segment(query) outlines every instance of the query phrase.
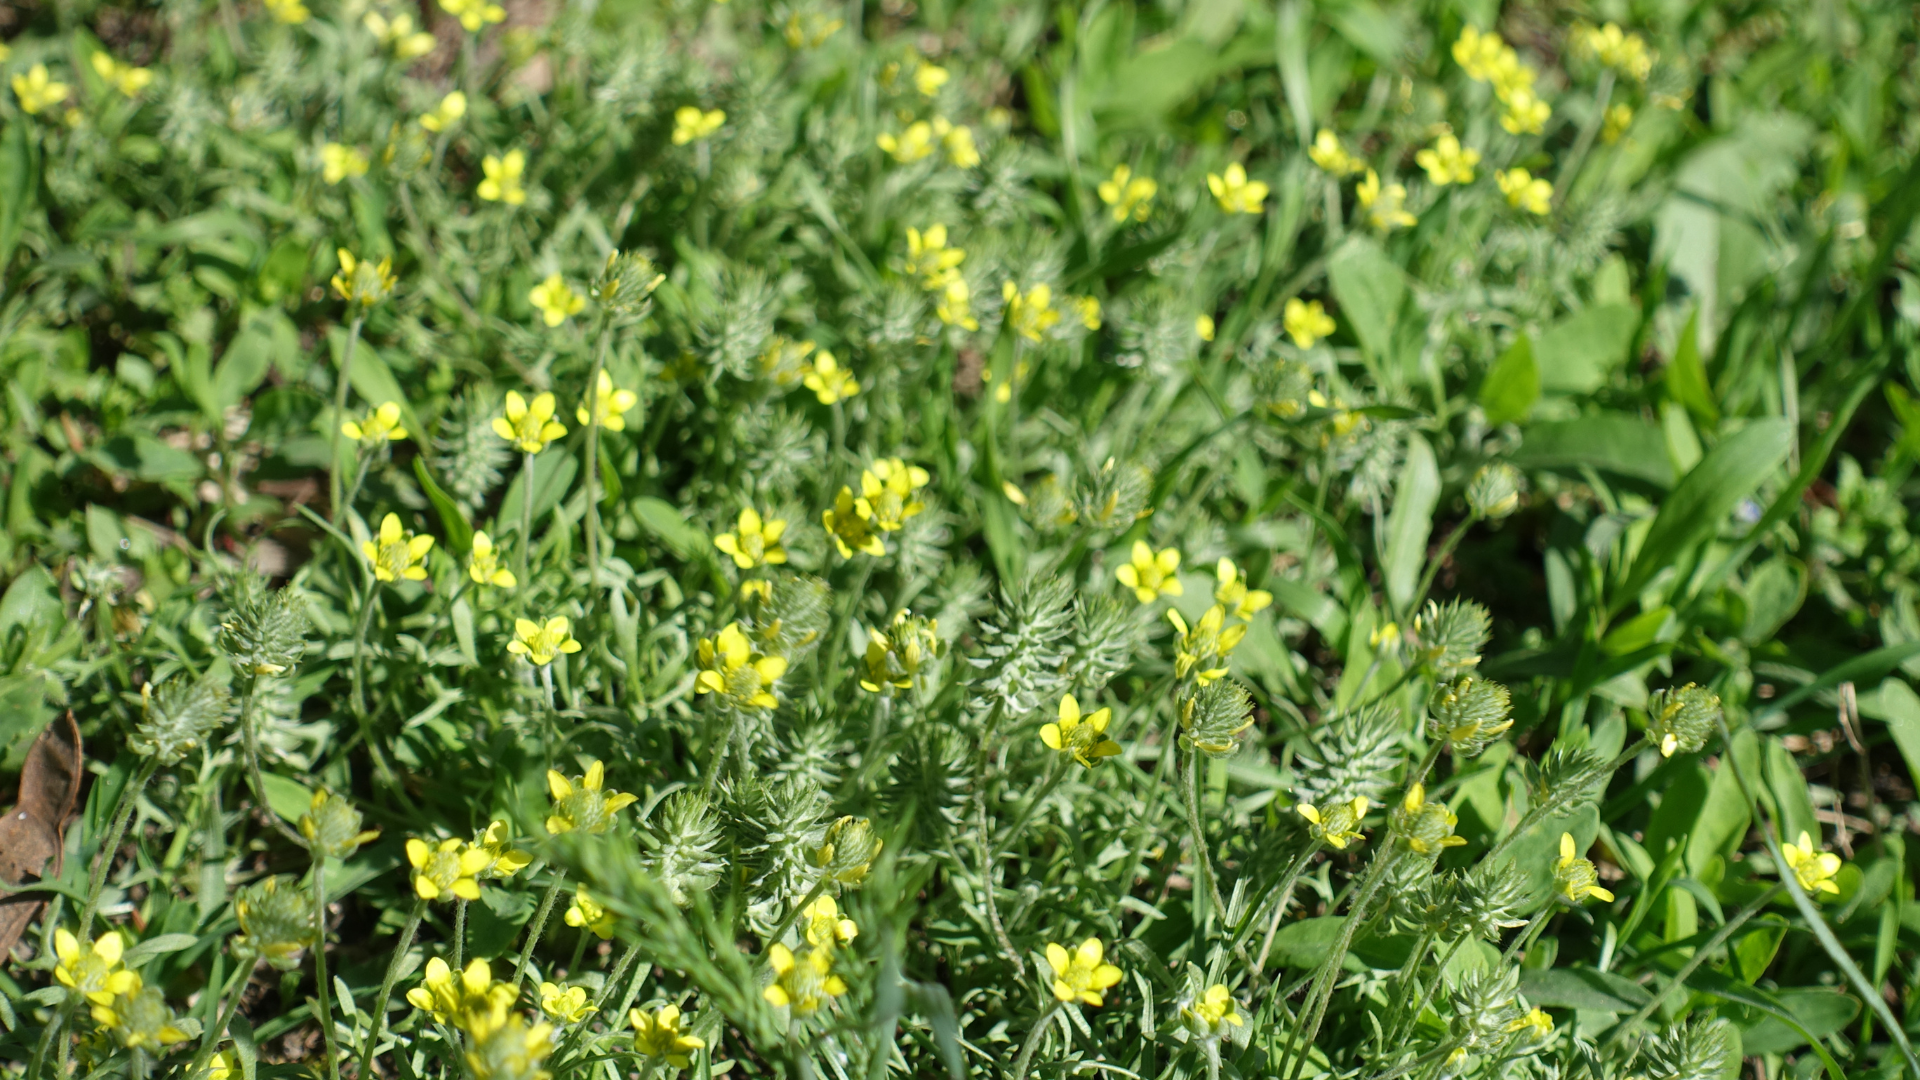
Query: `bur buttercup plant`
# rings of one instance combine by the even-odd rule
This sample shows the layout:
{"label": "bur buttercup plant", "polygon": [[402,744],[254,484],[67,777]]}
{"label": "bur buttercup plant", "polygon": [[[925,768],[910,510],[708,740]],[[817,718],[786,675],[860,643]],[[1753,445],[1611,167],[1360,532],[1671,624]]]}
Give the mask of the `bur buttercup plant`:
{"label": "bur buttercup plant", "polygon": [[1034,3],[267,1],[14,5],[0,50],[0,770],[21,777],[2,830],[0,1074],[22,1078],[554,1080],[739,1076],[1703,1080],[1920,1076],[1908,1028],[1920,940],[1904,838],[1915,826],[1920,553],[1910,529],[1920,438],[1916,20],[1897,3],[1656,6]]}

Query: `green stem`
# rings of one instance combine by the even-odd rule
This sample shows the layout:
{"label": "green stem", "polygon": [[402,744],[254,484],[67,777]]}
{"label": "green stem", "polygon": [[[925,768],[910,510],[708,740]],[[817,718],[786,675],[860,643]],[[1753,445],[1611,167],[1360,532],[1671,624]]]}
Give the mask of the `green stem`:
{"label": "green stem", "polygon": [[316,848],[313,853],[313,884],[315,901],[317,940],[313,950],[316,972],[318,1021],[322,1029],[329,1080],[339,1080],[338,1053],[331,1013],[329,984],[325,958],[327,927],[326,891],[324,874],[326,854]]}
{"label": "green stem", "polygon": [[1457,548],[1468,529],[1480,519],[1479,513],[1472,513],[1460,522],[1448,536],[1434,556],[1430,559],[1407,610],[1404,614],[1409,618],[1418,611],[1430,590],[1440,568]]}
{"label": "green stem", "polygon": [[1723,945],[1741,926],[1782,892],[1785,884],[1776,884],[1747,904],[1732,918],[1721,925],[1705,944],[1698,948],[1673,978],[1639,1010],[1624,1022],[1616,1026],[1601,1048],[1602,1055],[1613,1048],[1629,1033],[1649,1018],[1674,991],[1685,984],[1686,979]]}
{"label": "green stem", "polygon": [[216,1023],[209,1027],[203,1036],[201,1046],[185,1074],[190,1077],[201,1076],[211,1058],[216,1052],[245,996],[244,988],[261,961],[257,960],[253,964],[237,965],[233,978],[226,988],[227,1000],[220,1012]]}
{"label": "green stem", "polygon": [[1274,892],[1276,899],[1274,911],[1270,919],[1260,952],[1252,967],[1252,973],[1257,976],[1263,971],[1265,962],[1269,955],[1285,912],[1289,905],[1290,893],[1298,878],[1320,847],[1322,842],[1316,840],[1298,857]]}
{"label": "green stem", "polygon": [[1368,905],[1385,878],[1386,872],[1394,862],[1397,852],[1389,848],[1378,853],[1369,870],[1367,878],[1355,895],[1335,946],[1323,963],[1317,985],[1310,993],[1310,1000],[1314,1002],[1311,1020],[1299,1031],[1302,1037],[1287,1073],[1288,1080],[1299,1076],[1323,1021],[1339,972]]}
{"label": "green stem", "polygon": [[[1437,961],[1434,974],[1431,980],[1420,980],[1416,985],[1416,992],[1408,999],[1411,1007],[1405,1015],[1405,1021],[1410,1024],[1417,1023],[1421,1012],[1426,1006],[1429,999],[1443,982],[1445,969],[1464,945],[1468,937],[1462,935],[1451,943]],[[1400,1035],[1399,1028],[1389,1029],[1390,1042],[1397,1042]]]}
{"label": "green stem", "polygon": [[586,452],[586,490],[585,539],[591,586],[589,606],[600,601],[600,566],[598,540],[599,524],[597,502],[599,436],[601,428],[601,413],[599,391],[599,379],[603,373],[612,335],[610,315],[603,313],[600,320],[599,341],[587,386],[587,407],[589,417]]}
{"label": "green stem", "polygon": [[464,947],[468,902],[464,899],[456,899],[456,915],[453,945],[453,956],[451,964],[453,970],[460,971],[464,969]]}
{"label": "green stem", "polygon": [[[1483,862],[1496,858],[1518,839],[1547,816],[1554,807],[1552,803],[1542,803],[1530,809],[1513,830],[1495,844],[1484,857]],[[1644,741],[1637,741],[1621,751],[1605,771],[1604,776],[1609,777],[1639,754],[1645,747]]]}
{"label": "green stem", "polygon": [[[364,665],[365,643],[375,607],[378,587],[377,582],[369,582],[364,592],[360,616],[354,629],[351,675],[351,701],[353,710],[364,726],[367,713],[364,694]],[[369,734],[367,740],[370,750],[373,743]]]}
{"label": "green stem", "polygon": [[709,767],[702,783],[703,795],[711,797],[718,778],[728,755],[740,718],[740,709],[728,705],[728,718],[724,732],[718,744],[712,748]]}
{"label": "green stem", "polygon": [[1210,898],[1222,926],[1229,926],[1230,922],[1226,906],[1221,896],[1211,864],[1211,855],[1199,813],[1197,797],[1197,771],[1200,752],[1190,744],[1188,748],[1188,759],[1184,777],[1184,801],[1195,861]]}
{"label": "green stem", "polygon": [[523,456],[523,476],[521,512],[519,527],[520,532],[516,563],[516,573],[519,586],[524,590],[522,597],[530,594],[528,571],[528,560],[532,544],[531,531],[533,518],[534,484],[534,454],[526,452]]}
{"label": "green stem", "polygon": [[[591,1004],[595,1014],[599,1013],[616,987],[621,984],[628,970],[637,958],[641,948],[637,941],[628,945],[619,958],[613,971],[604,982]],[[584,1019],[572,1027],[554,1055],[554,1062],[563,1064],[567,1062],[575,1046],[587,1029],[590,1020]],[[610,1027],[617,1029],[622,1018],[617,1016],[608,1020]],[[583,939],[586,932],[583,928]]]}
{"label": "green stem", "polygon": [[1556,205],[1564,202],[1576,179],[1595,138],[1604,122],[1615,81],[1615,73],[1609,68],[1603,72],[1596,88],[1594,108],[1583,124],[1573,148],[1556,175],[1554,197]]}
{"label": "green stem", "polygon": [[112,824],[106,841],[99,853],[89,880],[88,893],[79,918],[78,939],[83,942],[91,940],[91,926],[108,873],[116,852],[123,838],[138,798],[157,769],[150,758],[123,791],[116,807]]}
{"label": "green stem", "polygon": [[341,426],[345,421],[346,405],[352,363],[365,319],[364,310],[357,310],[350,324],[348,340],[344,348],[336,382],[333,414],[330,421],[329,492],[329,518],[331,523],[338,527],[344,508],[339,470],[339,450],[342,433]]}
{"label": "green stem", "polygon": [[428,902],[424,899],[417,899],[401,932],[379,990],[373,1002],[374,1008],[369,1036],[363,1050],[358,1072],[359,1077],[372,1078],[371,1065],[386,1023],[392,992],[425,911]]}
{"label": "green stem", "polygon": [[553,880],[544,894],[517,962],[514,980],[514,986],[517,992],[524,979],[526,969],[532,954],[544,933],[545,927],[565,880],[565,871],[556,871]]}
{"label": "green stem", "polygon": [[766,940],[770,943],[778,942],[790,924],[823,893],[830,882],[830,877],[823,873],[802,900],[787,913],[768,936]]}
{"label": "green stem", "polygon": [[1014,1064],[1012,1072],[1012,1080],[1024,1080],[1034,1055],[1042,1039],[1051,1019],[1061,1006],[1061,1002],[1053,998],[1037,1019],[1023,1044]]}
{"label": "green stem", "polygon": [[286,824],[272,808],[267,796],[259,763],[259,751],[252,706],[259,676],[247,680],[242,693],[238,720],[243,736],[243,746],[256,804],[256,810],[286,838],[303,848],[307,846],[306,839]]}
{"label": "green stem", "polygon": [[1522,951],[1529,949],[1544,929],[1547,921],[1554,912],[1554,903],[1549,901],[1534,915],[1524,932],[1516,937],[1503,952],[1502,963],[1510,963]]}

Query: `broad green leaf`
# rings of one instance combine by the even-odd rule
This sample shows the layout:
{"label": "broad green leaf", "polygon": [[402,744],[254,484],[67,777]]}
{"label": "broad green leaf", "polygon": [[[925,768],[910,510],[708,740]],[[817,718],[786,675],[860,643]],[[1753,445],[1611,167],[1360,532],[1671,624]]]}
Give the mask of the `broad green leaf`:
{"label": "broad green leaf", "polygon": [[464,596],[453,602],[450,609],[450,615],[457,643],[463,658],[469,666],[478,666],[479,661],[477,656],[474,613]]}
{"label": "broad green leaf", "polygon": [[[1694,826],[1687,838],[1686,865],[1689,875],[1699,878],[1713,857],[1732,854],[1744,838],[1751,819],[1748,805],[1732,769],[1724,756],[1714,771]],[[1756,736],[1751,728],[1743,728],[1733,735],[1732,752],[1746,778],[1761,775],[1761,752]]]}
{"label": "broad green leaf", "polygon": [[1496,425],[1524,421],[1540,395],[1541,384],[1530,338],[1522,332],[1499,357],[1489,371],[1479,391],[1478,400],[1485,412],[1488,423]]}
{"label": "broad green leaf", "polygon": [[1683,406],[1703,424],[1712,427],[1719,423],[1720,413],[1708,381],[1698,342],[1699,307],[1695,307],[1681,333],[1675,352],[1666,369],[1665,376],[1667,392],[1672,399]]}
{"label": "broad green leaf", "polygon": [[1659,427],[1626,413],[1600,413],[1574,420],[1536,423],[1526,429],[1524,441],[1510,458],[1516,466],[1529,469],[1577,470],[1582,466],[1664,488],[1674,483],[1674,469],[1665,449]]}
{"label": "broad green leaf", "polygon": [[1407,292],[1405,274],[1372,239],[1354,234],[1332,255],[1327,267],[1329,283],[1346,322],[1358,338],[1363,349],[1378,367],[1384,367],[1392,351],[1393,336]]}
{"label": "broad green leaf", "polygon": [[1572,315],[1545,330],[1533,344],[1533,356],[1538,366],[1541,386],[1548,393],[1579,394],[1591,393],[1603,386],[1614,371],[1624,365],[1639,321],[1637,312],[1627,305],[1597,304]]}
{"label": "broad green leaf", "polygon": [[449,549],[455,553],[463,553],[471,549],[473,541],[473,530],[461,508],[436,482],[423,456],[418,455],[413,458],[413,471],[423,490],[434,507],[446,533]]}
{"label": "broad green leaf", "polygon": [[1808,582],[1806,573],[1798,561],[1783,555],[1761,564],[1748,579],[1745,590],[1746,616],[1741,637],[1749,646],[1757,646],[1769,640],[1799,609],[1806,597]]}
{"label": "broad green leaf", "polygon": [[1912,776],[1920,776],[1920,697],[1900,678],[1888,678],[1880,684],[1879,695],[1881,711],[1894,741]]}
{"label": "broad green leaf", "polygon": [[1756,420],[1716,445],[1705,458],[1676,485],[1656,516],[1624,580],[1613,596],[1616,610],[1637,595],[1656,574],[1670,566],[1695,545],[1714,536],[1740,501],[1748,496],[1784,462],[1795,435],[1791,423],[1781,418]]}
{"label": "broad green leaf", "polygon": [[38,183],[37,154],[29,133],[34,123],[33,118],[17,114],[0,135],[0,273],[4,273],[10,262]]}
{"label": "broad green leaf", "polygon": [[313,793],[296,781],[272,772],[263,772],[261,778],[266,790],[267,799],[273,811],[279,816],[289,822],[295,821],[309,809]]}
{"label": "broad green leaf", "polygon": [[1733,951],[1736,969],[1741,981],[1752,986],[1770,967],[1790,924],[1776,916],[1763,916],[1750,924],[1751,928],[1736,940]]}
{"label": "broad green leaf", "polygon": [[152,957],[165,955],[181,951],[196,944],[199,940],[195,935],[182,933],[167,933],[146,939],[126,949],[123,960],[128,967],[135,967]]}
{"label": "broad green leaf", "polygon": [[1311,969],[1325,962],[1346,921],[1345,916],[1322,916],[1303,919],[1285,924],[1275,936],[1272,956],[1277,966],[1299,970]]}
{"label": "broad green leaf", "polygon": [[247,319],[229,344],[213,370],[211,399],[218,406],[220,415],[254,392],[263,382],[274,359],[278,345],[272,319],[267,316],[255,316]]}
{"label": "broad green leaf", "polygon": [[1583,1009],[1614,1013],[1631,1013],[1646,1004],[1651,997],[1639,984],[1618,975],[1589,968],[1562,968],[1546,970],[1522,969],[1520,989],[1530,1003],[1536,1006]]}
{"label": "broad green leaf", "polygon": [[147,434],[138,432],[110,437],[99,444],[91,455],[105,472],[129,475],[138,480],[157,483],[195,480],[203,475],[204,468],[200,459],[194,455],[161,442]]}
{"label": "broad green leaf", "polygon": [[31,565],[10,583],[0,601],[0,638],[16,627],[53,629],[66,617],[57,582],[45,569],[37,565]]}
{"label": "broad green leaf", "polygon": [[1818,835],[1820,830],[1808,787],[1800,765],[1777,736],[1769,736],[1766,741],[1764,768],[1768,789],[1772,794],[1775,814],[1782,833],[1789,838],[1796,837],[1803,832]]}
{"label": "broad green leaf", "polygon": [[636,516],[644,527],[680,559],[687,560],[706,552],[708,540],[701,530],[687,522],[679,510],[663,500],[646,495],[632,501]]}
{"label": "broad green leaf", "polygon": [[1755,1055],[1781,1053],[1806,1044],[1808,1034],[1819,1040],[1843,1029],[1859,1013],[1859,1001],[1848,995],[1831,989],[1786,989],[1773,994],[1781,1010],[1792,1017],[1804,1031],[1797,1031],[1776,1015],[1764,1015],[1742,1031],[1745,1052]]}
{"label": "broad green leaf", "polygon": [[1664,604],[1637,615],[1611,628],[1600,643],[1603,651],[1612,656],[1626,655],[1646,647],[1657,641],[1673,617],[1673,610]]}
{"label": "broad green leaf", "polygon": [[1275,56],[1288,109],[1294,122],[1299,143],[1304,148],[1313,137],[1313,94],[1308,57],[1309,51],[1310,26],[1304,0],[1284,0],[1278,7],[1275,23]]}
{"label": "broad green leaf", "polygon": [[[543,453],[534,457],[532,516],[537,537],[541,519],[558,505],[567,493],[579,469],[579,459],[564,453]],[[521,511],[528,480],[523,468],[516,475],[501,503],[501,507],[495,519],[495,530],[501,533],[511,530],[518,532],[521,519]]]}
{"label": "broad green leaf", "polygon": [[1409,436],[1405,463],[1396,488],[1387,528],[1387,546],[1382,558],[1387,591],[1396,609],[1404,611],[1416,599],[1413,595],[1424,566],[1432,516],[1440,495],[1440,478],[1432,449],[1421,435],[1414,433]]}

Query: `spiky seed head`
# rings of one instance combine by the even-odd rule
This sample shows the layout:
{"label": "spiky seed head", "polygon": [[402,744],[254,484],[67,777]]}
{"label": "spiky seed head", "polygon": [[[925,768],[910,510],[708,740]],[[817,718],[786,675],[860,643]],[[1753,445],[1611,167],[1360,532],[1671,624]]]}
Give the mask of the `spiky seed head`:
{"label": "spiky seed head", "polygon": [[242,888],[235,896],[234,905],[241,932],[232,942],[235,954],[245,959],[262,959],[277,970],[290,971],[298,967],[302,950],[312,948],[321,938],[312,894],[290,875],[277,875]]}
{"label": "spiky seed head", "polygon": [[1717,695],[1692,682],[1680,687],[1660,690],[1650,696],[1647,707],[1649,720],[1647,738],[1666,758],[1678,753],[1693,753],[1703,749],[1722,716],[1722,704]]}
{"label": "spiky seed head", "polygon": [[1431,600],[1424,611],[1413,620],[1411,638],[1412,656],[1442,679],[1450,679],[1476,667],[1490,635],[1490,616],[1486,608],[1474,602],[1455,600],[1444,604]]}
{"label": "spiky seed head", "polygon": [[210,673],[197,679],[176,675],[156,689],[151,682],[142,688],[143,716],[128,740],[130,748],[161,766],[176,764],[190,752],[203,746],[210,735],[232,717],[233,707],[227,688]]}
{"label": "spiky seed head", "polygon": [[1516,468],[1504,462],[1493,462],[1482,466],[1471,479],[1466,490],[1466,498],[1470,509],[1478,516],[1491,520],[1500,520],[1512,514],[1520,507],[1524,488],[1524,478]]}
{"label": "spiky seed head", "polygon": [[1240,737],[1252,724],[1252,699],[1247,689],[1231,679],[1218,679],[1197,687],[1180,705],[1180,718],[1183,740],[1210,757],[1224,757],[1234,753]]}
{"label": "spiky seed head", "polygon": [[302,598],[291,588],[270,591],[254,575],[246,575],[229,596],[230,612],[220,628],[219,645],[237,670],[251,677],[285,675],[296,665],[305,651],[309,623]]}
{"label": "spiky seed head", "polygon": [[1497,682],[1469,675],[1436,687],[1429,701],[1428,733],[1433,739],[1444,742],[1456,758],[1475,758],[1512,727],[1510,692]]}

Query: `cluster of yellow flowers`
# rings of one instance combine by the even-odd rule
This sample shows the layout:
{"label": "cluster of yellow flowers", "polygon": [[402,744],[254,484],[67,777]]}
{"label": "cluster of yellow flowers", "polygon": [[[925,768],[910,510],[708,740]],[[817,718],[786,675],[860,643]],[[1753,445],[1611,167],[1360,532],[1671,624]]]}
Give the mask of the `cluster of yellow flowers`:
{"label": "cluster of yellow flowers", "polygon": [[1641,36],[1624,30],[1615,23],[1610,22],[1601,27],[1583,25],[1576,28],[1574,35],[1577,50],[1596,59],[1603,65],[1638,82],[1645,82],[1650,74],[1654,56]]}
{"label": "cluster of yellow flowers", "polygon": [[1511,134],[1539,134],[1551,113],[1551,107],[1534,90],[1537,72],[1519,59],[1518,54],[1496,33],[1484,33],[1468,25],[1452,47],[1452,56],[1472,80],[1491,84],[1505,108],[1501,121],[1502,127]]}
{"label": "cluster of yellow flowers", "polygon": [[842,914],[832,895],[820,895],[799,913],[801,935],[809,948],[804,956],[798,956],[783,942],[774,942],[768,947],[767,956],[773,979],[762,991],[764,999],[776,1007],[788,1007],[797,1015],[810,1015],[833,998],[845,993],[849,986],[834,970],[838,950],[851,942],[859,934],[856,923]]}
{"label": "cluster of yellow flowers", "polygon": [[860,475],[860,496],[855,496],[850,485],[841,488],[832,507],[822,511],[823,525],[841,556],[850,559],[856,550],[877,557],[887,553],[880,533],[901,530],[906,520],[921,513],[925,507],[915,494],[931,481],[926,469],[908,465],[899,458],[877,460]]}
{"label": "cluster of yellow flowers", "polygon": [[919,278],[923,289],[937,295],[936,314],[945,325],[976,331],[979,324],[972,314],[970,287],[958,268],[967,255],[965,249],[949,246],[947,227],[937,222],[923,231],[911,227],[907,229],[908,255],[904,267],[906,274]]}
{"label": "cluster of yellow flowers", "polygon": [[674,126],[671,136],[672,143],[677,146],[707,140],[725,124],[726,113],[720,109],[703,110],[696,106],[688,105],[676,109],[674,117]]}
{"label": "cluster of yellow flowers", "polygon": [[930,156],[937,148],[944,151],[949,164],[962,169],[970,169],[978,165],[981,160],[972,128],[966,125],[956,125],[937,114],[933,119],[912,122],[898,134],[882,133],[876,137],[876,145],[899,164],[911,164]]}
{"label": "cluster of yellow flowers", "polygon": [[1207,177],[1208,188],[1222,211],[1229,214],[1261,214],[1264,209],[1264,200],[1270,192],[1269,184],[1249,179],[1242,164],[1236,162],[1228,165],[1222,174],[1209,173]]}
{"label": "cluster of yellow flowers", "polygon": [[778,681],[787,672],[788,660],[782,656],[757,653],[738,622],[731,622],[713,638],[701,638],[696,648],[696,659],[700,670],[695,683],[696,694],[716,694],[719,700],[734,708],[770,710],[778,706],[773,691]]}

